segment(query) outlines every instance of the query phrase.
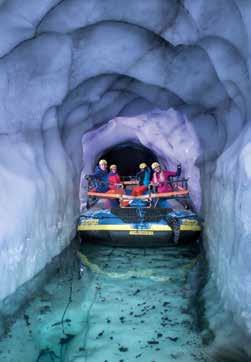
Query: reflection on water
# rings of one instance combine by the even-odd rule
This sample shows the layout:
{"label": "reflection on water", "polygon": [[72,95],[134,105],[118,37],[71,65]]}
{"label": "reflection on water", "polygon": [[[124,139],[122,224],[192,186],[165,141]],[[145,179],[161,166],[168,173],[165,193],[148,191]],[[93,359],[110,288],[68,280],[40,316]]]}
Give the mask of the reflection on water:
{"label": "reflection on water", "polygon": [[187,276],[198,256],[186,246],[151,249],[134,249],[103,247],[87,245],[82,248],[80,268],[77,262],[66,272],[57,274],[17,319],[0,343],[0,361],[52,362],[53,361],[124,362],[142,361],[146,362],[193,361],[207,361],[205,350],[201,344],[200,336],[196,332],[189,308],[189,298],[192,292],[191,288],[187,282]]}

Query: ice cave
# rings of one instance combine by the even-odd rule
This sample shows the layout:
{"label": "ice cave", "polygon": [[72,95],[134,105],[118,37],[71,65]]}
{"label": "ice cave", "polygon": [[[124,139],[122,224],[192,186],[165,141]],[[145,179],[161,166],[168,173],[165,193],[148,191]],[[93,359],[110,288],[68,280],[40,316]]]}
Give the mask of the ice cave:
{"label": "ice cave", "polygon": [[[1,142],[0,173],[1,177],[0,240],[0,360],[8,362],[71,362],[143,362],[251,361],[251,125],[250,79],[251,5],[250,0],[21,0],[0,0],[0,129]],[[123,172],[135,172],[133,168],[145,157],[149,163],[157,160],[164,167],[174,168],[177,162],[181,163],[183,176],[188,177],[191,197],[203,224],[203,234],[199,255],[194,256],[193,251],[174,248],[144,249],[121,249],[89,246],[86,251],[83,278],[78,276],[76,229],[80,213],[86,206],[86,189],[79,187],[86,174],[90,174],[101,157],[122,165]]]}

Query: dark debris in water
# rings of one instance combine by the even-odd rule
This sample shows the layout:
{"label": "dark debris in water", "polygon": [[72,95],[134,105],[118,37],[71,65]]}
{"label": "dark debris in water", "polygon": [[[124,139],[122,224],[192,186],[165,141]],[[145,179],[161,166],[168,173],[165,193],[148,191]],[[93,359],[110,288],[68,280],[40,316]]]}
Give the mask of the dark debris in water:
{"label": "dark debris in water", "polygon": [[150,345],[160,344],[159,343],[159,341],[151,340],[146,342]]}
{"label": "dark debris in water", "polygon": [[145,312],[139,314],[135,314],[134,317],[137,317],[135,318],[140,317],[141,317],[145,315],[146,314],[146,310]]}
{"label": "dark debris in water", "polygon": [[122,352],[127,352],[128,350],[128,348],[126,347],[119,347],[119,351]]}
{"label": "dark debris in water", "polygon": [[56,355],[54,351],[53,351],[48,348],[47,348],[45,349],[40,350],[39,354],[36,361],[39,361],[42,357],[49,356],[51,361],[54,361],[56,357],[57,360],[61,358],[60,357]]}
{"label": "dark debris in water", "polygon": [[25,314],[24,313],[24,318],[27,326],[30,326],[31,324],[29,320],[29,315]]}
{"label": "dark debris in water", "polygon": [[104,330],[101,332],[100,332],[96,338],[103,336],[104,332]]}
{"label": "dark debris in water", "polygon": [[121,315],[120,320],[122,324],[125,323],[125,318],[126,317],[122,316]]}
{"label": "dark debris in water", "polygon": [[179,337],[172,337],[168,336],[167,338],[172,341],[175,342],[177,342],[178,338]]}
{"label": "dark debris in water", "polygon": [[60,345],[62,345],[66,344],[70,341],[75,337],[75,334],[66,334],[66,337],[60,339]]}
{"label": "dark debris in water", "polygon": [[51,307],[48,305],[44,305],[46,306],[41,307],[39,312],[41,313],[39,314],[45,314],[51,311]]}
{"label": "dark debris in water", "polygon": [[[55,323],[50,326],[53,327],[54,327],[62,324],[62,321],[58,321],[60,322],[55,322]],[[71,319],[65,319],[63,322],[63,323],[67,322],[65,323],[71,323]]]}
{"label": "dark debris in water", "polygon": [[137,289],[133,294],[133,296],[136,296],[140,291],[140,289]]}

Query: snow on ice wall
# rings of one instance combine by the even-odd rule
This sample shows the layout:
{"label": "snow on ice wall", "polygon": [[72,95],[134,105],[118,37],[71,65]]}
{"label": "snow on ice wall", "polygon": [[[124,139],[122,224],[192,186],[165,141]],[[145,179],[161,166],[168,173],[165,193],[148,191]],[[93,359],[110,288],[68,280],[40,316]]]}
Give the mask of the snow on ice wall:
{"label": "snow on ice wall", "polygon": [[227,308],[233,312],[243,328],[250,328],[250,297],[248,293],[251,273],[247,262],[250,251],[250,214],[248,202],[251,193],[249,164],[250,146],[250,41],[251,7],[249,0],[186,0],[182,2],[173,0],[128,0],[107,0],[104,5],[103,0],[47,0],[32,2],[28,0],[1,0],[0,5],[0,71],[1,179],[1,242],[0,271],[4,279],[0,299],[14,291],[16,287],[31,277],[68,243],[76,216],[79,179],[82,166],[81,139],[84,133],[113,118],[134,116],[156,110],[174,109],[186,115],[196,133],[200,146],[200,152],[196,164],[201,169],[202,209],[207,221],[205,232],[207,239],[209,261],[219,290]]}
{"label": "snow on ice wall", "polygon": [[22,284],[43,268],[46,264],[68,244],[73,234],[74,223],[73,192],[72,176],[70,162],[62,144],[57,123],[56,105],[61,102],[67,91],[68,72],[71,59],[71,53],[70,40],[63,37],[42,35],[33,41],[25,43],[0,60],[0,109],[1,159],[0,168],[1,178],[0,236],[1,286],[0,299],[15,291],[16,287]]}

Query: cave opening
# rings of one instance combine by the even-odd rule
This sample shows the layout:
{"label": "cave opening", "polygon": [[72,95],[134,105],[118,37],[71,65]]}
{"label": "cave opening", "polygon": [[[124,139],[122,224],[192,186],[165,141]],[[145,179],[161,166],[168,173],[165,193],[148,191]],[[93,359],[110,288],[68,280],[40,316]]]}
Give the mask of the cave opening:
{"label": "cave opening", "polygon": [[144,162],[150,167],[153,162],[158,160],[158,159],[154,152],[148,148],[143,145],[132,142],[124,142],[112,147],[104,152],[100,158],[107,160],[109,165],[116,164],[118,168],[118,173],[123,176],[132,176],[136,174],[139,170],[139,164]]}

